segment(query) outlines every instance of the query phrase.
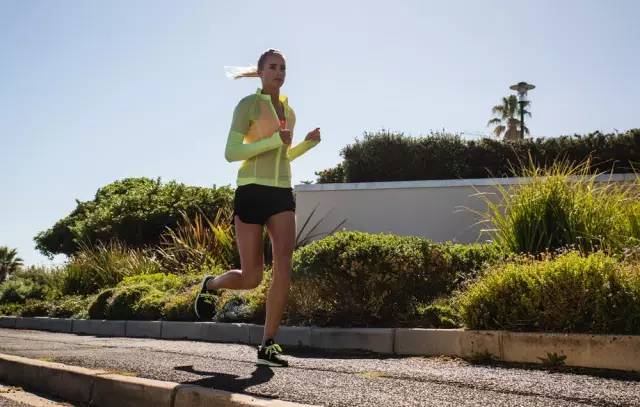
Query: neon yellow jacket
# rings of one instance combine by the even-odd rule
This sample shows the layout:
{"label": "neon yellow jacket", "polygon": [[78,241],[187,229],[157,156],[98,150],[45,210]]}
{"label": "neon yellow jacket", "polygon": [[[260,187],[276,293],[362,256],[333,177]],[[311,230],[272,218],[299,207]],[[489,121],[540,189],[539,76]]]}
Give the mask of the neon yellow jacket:
{"label": "neon yellow jacket", "polygon": [[[304,153],[319,143],[319,141],[302,141],[293,147],[284,144],[279,136],[280,124],[270,95],[262,94],[259,87],[255,93],[242,99],[235,108],[226,146],[225,153],[226,160],[230,162],[244,160],[238,172],[237,182],[238,186],[255,183],[269,186],[291,188],[291,175],[290,162]],[[296,118],[294,112],[288,104],[287,96],[279,95],[284,107],[286,126],[293,133]]]}

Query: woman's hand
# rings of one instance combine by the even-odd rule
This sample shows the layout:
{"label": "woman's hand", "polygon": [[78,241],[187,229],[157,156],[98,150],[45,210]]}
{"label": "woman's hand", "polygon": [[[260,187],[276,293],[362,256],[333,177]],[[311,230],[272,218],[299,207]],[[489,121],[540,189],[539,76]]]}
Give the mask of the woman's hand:
{"label": "woman's hand", "polygon": [[321,139],[320,132],[320,128],[317,128],[310,132],[309,132],[305,138],[305,141],[320,141]]}
{"label": "woman's hand", "polygon": [[290,145],[292,141],[292,135],[290,130],[288,129],[283,129],[279,130],[280,137],[283,143],[287,145]]}

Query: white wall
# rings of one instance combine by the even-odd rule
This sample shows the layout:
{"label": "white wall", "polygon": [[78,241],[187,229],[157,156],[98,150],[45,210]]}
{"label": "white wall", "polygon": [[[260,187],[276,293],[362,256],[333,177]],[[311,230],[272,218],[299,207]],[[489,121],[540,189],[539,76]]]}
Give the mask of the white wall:
{"label": "white wall", "polygon": [[[307,230],[324,216],[323,221],[313,233],[326,234],[345,219],[344,229],[371,232],[387,232],[402,235],[421,236],[440,242],[449,240],[464,243],[487,240],[490,235],[480,233],[481,229],[491,227],[486,224],[476,224],[481,218],[472,211],[486,211],[486,206],[481,198],[473,195],[480,193],[497,200],[501,198],[495,186],[500,185],[506,186],[528,182],[527,178],[494,178],[484,179],[388,182],[295,185],[297,228],[298,233],[313,209],[318,206],[306,229]],[[601,180],[627,181],[636,179],[634,174],[602,175]],[[308,233],[303,231],[302,237]]]}

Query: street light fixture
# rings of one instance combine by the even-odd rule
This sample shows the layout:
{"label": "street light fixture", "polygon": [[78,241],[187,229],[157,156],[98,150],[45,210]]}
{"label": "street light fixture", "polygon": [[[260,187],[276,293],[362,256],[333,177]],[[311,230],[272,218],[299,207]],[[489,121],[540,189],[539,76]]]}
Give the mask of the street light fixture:
{"label": "street light fixture", "polygon": [[527,97],[527,92],[535,88],[535,86],[531,84],[524,82],[520,82],[511,86],[509,88],[518,92],[518,102],[520,106],[521,126],[521,139],[524,140],[524,107],[529,101]]}

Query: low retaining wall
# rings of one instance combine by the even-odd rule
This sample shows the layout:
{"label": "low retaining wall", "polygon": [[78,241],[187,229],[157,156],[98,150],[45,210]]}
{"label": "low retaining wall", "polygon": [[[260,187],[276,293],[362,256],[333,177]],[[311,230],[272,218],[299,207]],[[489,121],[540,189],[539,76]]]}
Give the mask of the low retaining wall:
{"label": "low retaining wall", "polygon": [[[285,346],[299,346],[330,350],[362,350],[383,354],[435,356],[444,355],[473,358],[479,355],[491,356],[504,362],[540,363],[551,354],[566,356],[565,364],[569,366],[623,370],[640,372],[640,336],[542,333],[522,333],[503,331],[481,331],[457,329],[385,328],[338,328],[292,327],[282,326],[275,340]],[[58,332],[69,332],[103,336],[143,337],[162,339],[181,339],[252,344],[261,343],[263,329],[261,325],[234,323],[154,321],[111,321],[44,318],[0,317],[0,327],[20,329],[34,329]]]}

